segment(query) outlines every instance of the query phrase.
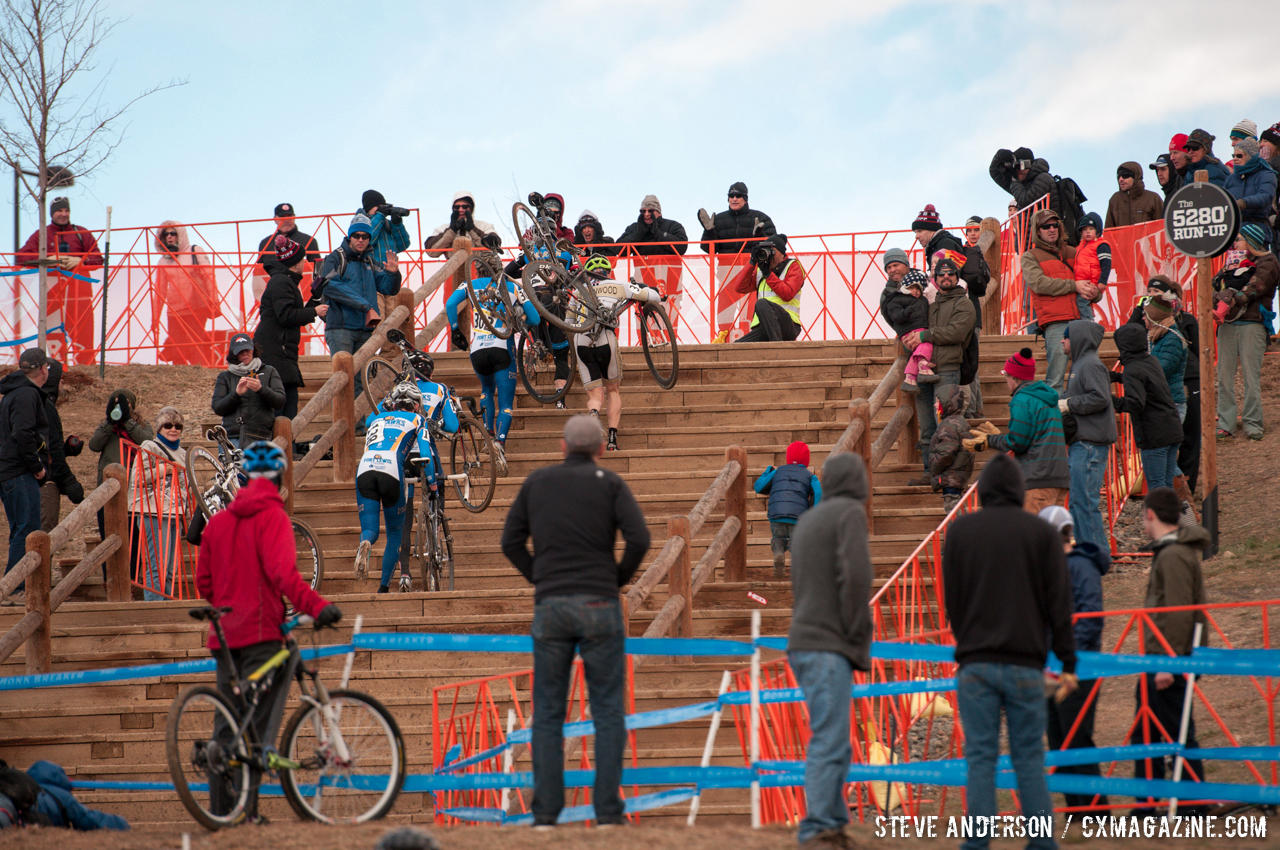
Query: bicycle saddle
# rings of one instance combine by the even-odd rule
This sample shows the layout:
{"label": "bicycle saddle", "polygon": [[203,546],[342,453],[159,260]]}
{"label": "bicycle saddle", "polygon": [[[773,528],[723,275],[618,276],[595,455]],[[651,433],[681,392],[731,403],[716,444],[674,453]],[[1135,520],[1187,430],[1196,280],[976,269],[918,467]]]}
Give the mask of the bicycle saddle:
{"label": "bicycle saddle", "polygon": [[209,607],[189,609],[188,613],[193,619],[200,620],[208,620],[212,621],[232,612],[232,607]]}

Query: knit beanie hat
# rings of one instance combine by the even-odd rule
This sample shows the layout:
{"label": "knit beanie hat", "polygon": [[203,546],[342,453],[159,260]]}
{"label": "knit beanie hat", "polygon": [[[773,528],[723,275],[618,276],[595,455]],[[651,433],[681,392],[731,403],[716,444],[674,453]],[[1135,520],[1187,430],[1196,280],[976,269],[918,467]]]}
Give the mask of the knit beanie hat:
{"label": "knit beanie hat", "polygon": [[1161,324],[1172,317],[1173,313],[1174,305],[1159,297],[1149,298],[1144,306],[1144,316],[1154,324]]}
{"label": "knit beanie hat", "polygon": [[1178,298],[1182,297],[1182,286],[1165,275],[1156,275],[1149,279],[1147,286],[1150,289],[1154,289],[1164,292],[1171,293]]}
{"label": "knit beanie hat", "polygon": [[1257,139],[1258,132],[1256,123],[1252,120],[1244,119],[1237,123],[1230,132],[1231,139],[1243,139],[1248,138]]}
{"label": "knit beanie hat", "polygon": [[922,292],[926,291],[929,284],[929,278],[922,272],[915,269],[911,269],[903,276],[899,289],[899,291],[905,294],[910,287],[918,287]]}
{"label": "knit beanie hat", "polygon": [[1188,135],[1179,133],[1174,135],[1171,139],[1169,145],[1169,151],[1182,151],[1188,140]]}
{"label": "knit beanie hat", "polygon": [[891,248],[884,253],[883,260],[883,264],[886,271],[890,263],[897,262],[910,266],[909,258],[905,250],[898,248]]}
{"label": "knit beanie hat", "polygon": [[1036,368],[1033,351],[1029,348],[1022,348],[1019,352],[1013,355],[1006,360],[1002,373],[1019,381],[1035,381],[1035,368]]}
{"label": "knit beanie hat", "polygon": [[931,231],[940,231],[942,227],[939,215],[935,208],[932,204],[928,204],[918,215],[912,225],[912,231],[918,231],[922,230]]}
{"label": "knit beanie hat", "polygon": [[380,206],[386,203],[385,197],[379,192],[375,190],[367,190],[362,195],[361,210],[367,210],[372,207]]}
{"label": "knit beanie hat", "polygon": [[1204,130],[1197,128],[1189,136],[1187,142],[1192,144],[1192,142],[1200,144],[1205,150],[1207,155],[1213,156],[1212,145],[1216,137]]}
{"label": "knit beanie hat", "polygon": [[982,217],[975,215],[968,217],[965,223],[965,227],[976,226],[980,226],[982,222]]}
{"label": "knit beanie hat", "polygon": [[662,211],[660,203],[655,195],[650,194],[645,196],[640,206],[640,211],[652,210],[661,216]]}
{"label": "knit beanie hat", "polygon": [[292,266],[304,257],[304,249],[299,243],[281,234],[277,234],[274,241],[274,248],[278,262],[287,267]]}
{"label": "knit beanie hat", "polygon": [[1262,132],[1261,136],[1261,140],[1269,141],[1275,146],[1280,147],[1280,122],[1278,122]]}
{"label": "knit beanie hat", "polygon": [[55,197],[52,202],[49,209],[50,213],[60,210],[69,210],[70,208],[69,200],[65,197]]}
{"label": "knit beanie hat", "polygon": [[1026,160],[1030,161],[1035,159],[1033,152],[1029,148],[1025,147],[1020,147],[1014,151],[1014,155],[1015,161],[1021,161]]}
{"label": "knit beanie hat", "polygon": [[804,441],[796,441],[789,445],[786,452],[786,463],[798,463],[807,466],[810,461],[810,448]]}
{"label": "knit beanie hat", "polygon": [[348,237],[358,232],[368,234],[372,237],[371,221],[368,216],[363,213],[358,213],[353,216],[348,229]]}
{"label": "knit beanie hat", "polygon": [[748,190],[746,184],[743,182],[739,181],[732,184],[728,189],[728,193],[738,193],[742,195],[744,199],[748,198]]}
{"label": "knit beanie hat", "polygon": [[1254,250],[1261,252],[1265,252],[1268,250],[1270,239],[1266,229],[1260,224],[1252,222],[1241,225],[1239,233]]}
{"label": "knit beanie hat", "polygon": [[1246,154],[1246,162],[1250,159],[1258,156],[1260,151],[1260,146],[1258,141],[1253,138],[1245,138],[1238,143],[1237,149]]}
{"label": "knit beanie hat", "polygon": [[935,261],[932,272],[936,279],[943,271],[949,270],[954,273],[958,279],[959,271],[959,267],[955,261],[949,257],[944,257]]}

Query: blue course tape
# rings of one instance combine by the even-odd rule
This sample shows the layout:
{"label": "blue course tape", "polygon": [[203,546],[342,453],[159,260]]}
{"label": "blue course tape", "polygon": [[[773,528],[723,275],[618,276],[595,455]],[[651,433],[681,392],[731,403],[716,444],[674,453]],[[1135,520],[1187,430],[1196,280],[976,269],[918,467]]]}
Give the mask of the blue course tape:
{"label": "blue course tape", "polygon": [[744,656],[751,655],[753,651],[752,646],[747,642],[724,639],[701,638],[626,638],[626,653],[634,655],[674,655],[697,656]]}
{"label": "blue course tape", "polygon": [[[719,707],[716,701],[707,702],[627,715],[625,725],[628,730],[651,728],[679,723],[708,716]],[[594,723],[588,720],[564,724],[564,738],[580,737],[594,734]],[[531,742],[531,729],[524,728],[513,731],[508,740],[513,744]]]}
{"label": "blue course tape", "polygon": [[[509,815],[499,808],[460,807],[442,810],[442,814],[466,821],[488,823],[498,823],[510,826],[524,826],[533,824],[533,814]],[[640,812],[688,801],[697,793],[691,789],[674,789],[633,797],[624,801],[624,811],[628,813]],[[564,808],[560,814],[556,823],[563,824],[584,822],[595,818],[594,806],[589,804]]]}
{"label": "blue course tape", "polygon": [[[1175,674],[1280,676],[1280,655],[1262,654],[1266,650],[1219,650],[1215,652],[1199,652],[1193,656],[1113,654],[1082,651],[1077,653],[1077,674],[1082,680],[1145,673],[1167,672]],[[1047,663],[1048,668],[1060,673],[1063,663],[1050,652]]]}
{"label": "blue course tape", "polygon": [[[49,267],[49,274],[90,283],[99,283],[102,281],[92,278],[83,276],[68,272],[59,268]],[[0,272],[0,277],[9,277],[20,276],[39,273],[39,268],[27,268],[22,269]]]}
{"label": "blue course tape", "polygon": [[[0,342],[0,348],[14,347],[26,344],[38,340],[39,335],[35,334],[15,340]],[[65,331],[65,325],[61,324],[54,327],[46,329],[46,334],[53,334]]]}
{"label": "blue course tape", "polygon": [[[858,684],[852,686],[851,697],[858,698],[904,695],[908,694],[953,691],[956,687],[954,678]],[[784,688],[782,689],[761,689],[760,694],[760,703],[765,704],[804,702],[803,690],[799,688]],[[750,691],[733,691],[720,696],[721,705],[746,705],[750,703]]]}
{"label": "blue course tape", "polygon": [[[941,644],[914,644],[874,641],[871,646],[871,658],[886,660],[900,660],[934,662],[954,662],[954,646]],[[785,651],[787,647],[787,637],[761,637],[754,642],[759,648]]]}
{"label": "blue course tape", "polygon": [[474,651],[483,652],[532,653],[533,649],[532,637],[525,635],[475,635],[440,633],[370,633],[357,634],[352,640],[357,649],[376,649],[392,651]]}

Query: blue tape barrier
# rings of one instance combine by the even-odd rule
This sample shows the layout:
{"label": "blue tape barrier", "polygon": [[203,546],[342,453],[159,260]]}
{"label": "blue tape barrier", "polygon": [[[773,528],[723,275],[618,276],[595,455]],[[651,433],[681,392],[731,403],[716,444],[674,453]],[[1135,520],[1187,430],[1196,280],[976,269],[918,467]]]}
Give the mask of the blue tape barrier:
{"label": "blue tape barrier", "polygon": [[[853,698],[862,698],[903,695],[921,693],[953,691],[956,686],[954,677],[943,679],[902,681],[858,684],[853,685],[851,693]],[[765,704],[803,702],[805,697],[801,688],[760,689],[760,703]],[[720,704],[725,705],[746,705],[750,703],[750,691],[731,691],[720,697]]]}
{"label": "blue tape barrier", "polygon": [[[442,814],[465,821],[502,824],[509,826],[524,826],[533,824],[533,815],[529,813],[510,815],[498,808],[460,807],[441,810]],[[641,812],[689,801],[696,793],[691,789],[673,789],[665,791],[642,795],[624,800],[624,812],[629,813]],[[558,824],[577,823],[595,819],[594,805],[580,805],[563,809],[557,821]]]}
{"label": "blue tape barrier", "polygon": [[[49,267],[49,275],[59,276],[91,283],[100,283],[101,281],[97,279],[83,276],[68,272],[59,268]],[[27,268],[0,272],[0,277],[11,277],[35,274],[39,274],[39,269],[35,267],[31,268]]]}
{"label": "blue tape barrier", "polygon": [[[0,341],[0,348],[14,347],[27,344],[38,340],[39,335],[35,334],[15,340],[7,341]],[[46,334],[53,334],[65,331],[65,325],[61,324],[54,327],[46,329]]]}

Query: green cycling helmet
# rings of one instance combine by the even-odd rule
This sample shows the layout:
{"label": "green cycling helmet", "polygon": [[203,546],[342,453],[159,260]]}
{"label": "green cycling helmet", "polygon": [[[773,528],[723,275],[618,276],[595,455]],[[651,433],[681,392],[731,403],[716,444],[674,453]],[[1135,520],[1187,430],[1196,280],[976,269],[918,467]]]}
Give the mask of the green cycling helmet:
{"label": "green cycling helmet", "polygon": [[613,268],[611,263],[606,257],[599,255],[592,255],[586,262],[583,268],[586,273],[606,278],[611,273]]}

